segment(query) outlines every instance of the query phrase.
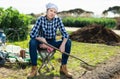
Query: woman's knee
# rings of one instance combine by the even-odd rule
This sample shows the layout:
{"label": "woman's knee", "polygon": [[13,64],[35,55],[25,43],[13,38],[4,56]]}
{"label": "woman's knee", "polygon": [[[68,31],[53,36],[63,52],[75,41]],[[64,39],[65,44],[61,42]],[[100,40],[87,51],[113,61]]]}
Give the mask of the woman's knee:
{"label": "woman's knee", "polygon": [[71,41],[72,40],[68,39],[66,44],[67,46],[71,46]]}
{"label": "woman's knee", "polygon": [[36,39],[32,39],[28,42],[30,43],[28,44],[33,46],[37,44],[37,40]]}

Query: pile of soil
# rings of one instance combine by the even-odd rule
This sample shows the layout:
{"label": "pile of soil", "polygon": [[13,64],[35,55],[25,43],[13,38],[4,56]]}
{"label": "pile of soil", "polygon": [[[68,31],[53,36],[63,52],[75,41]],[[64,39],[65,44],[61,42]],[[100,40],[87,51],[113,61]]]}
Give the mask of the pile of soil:
{"label": "pile of soil", "polygon": [[115,29],[120,30],[120,17],[115,17],[114,19],[116,20],[117,24]]}
{"label": "pile of soil", "polygon": [[120,36],[115,33],[110,29],[103,27],[105,26],[99,25],[91,25],[84,27],[80,29],[79,29],[71,34],[70,37],[72,40],[80,42],[91,43],[103,43],[109,45],[120,45]]}
{"label": "pile of soil", "polygon": [[116,28],[118,30],[120,30],[120,24],[118,24]]}

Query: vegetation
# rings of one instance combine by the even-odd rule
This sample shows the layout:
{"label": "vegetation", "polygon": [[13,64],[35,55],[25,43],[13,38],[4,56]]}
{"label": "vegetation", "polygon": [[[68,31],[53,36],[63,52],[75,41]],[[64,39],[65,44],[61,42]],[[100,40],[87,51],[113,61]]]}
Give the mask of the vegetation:
{"label": "vegetation", "polygon": [[107,12],[112,12],[112,13],[120,15],[120,6],[112,6],[114,7],[109,7],[108,9],[103,11],[103,14],[106,15],[109,13]]}
{"label": "vegetation", "polygon": [[77,17],[79,18],[71,17],[66,17],[68,18],[63,18],[63,24],[64,22],[65,26],[72,27],[82,27],[92,24],[99,24],[108,28],[114,28],[116,25],[116,21],[114,19],[106,18],[89,18]]}
{"label": "vegetation", "polygon": [[31,17],[27,15],[23,14],[21,14],[15,9],[11,7],[8,8],[4,10],[3,8],[0,8],[0,28],[4,30],[6,35],[9,36],[6,38],[13,41],[14,40],[20,40],[27,39],[28,31],[29,33],[28,29],[28,25],[29,25],[31,21]]}
{"label": "vegetation", "polygon": [[[113,56],[117,55],[118,51],[119,53],[120,47],[118,46],[110,46],[102,44],[99,44],[85,43],[72,41],[72,44],[71,55],[73,55],[77,57],[90,64],[91,65],[96,65],[103,62],[108,59],[112,57]],[[11,74],[8,75],[10,76],[5,78],[7,79],[7,78],[11,79],[18,79],[23,78],[21,79],[26,79],[26,77],[28,73],[31,69],[30,69],[29,65],[27,65],[26,69],[25,69],[21,71],[22,70],[17,67],[19,66],[14,67],[16,66],[13,66],[13,69],[11,67],[11,71],[12,70],[16,70]],[[54,64],[55,70],[48,72],[44,73],[45,71],[45,69],[43,68],[41,73],[43,73],[45,78],[46,77],[49,75],[58,76],[60,76],[59,71],[60,63],[58,61],[59,58],[61,58],[61,53],[57,51],[54,56],[54,59],[52,59],[52,63]],[[68,62],[68,66],[69,70],[80,75],[81,74],[85,71],[84,69],[80,67],[80,63],[81,63],[80,61],[71,57],[70,57]],[[26,42],[24,41],[20,41],[22,42],[16,42],[11,44],[16,44],[20,46],[23,46],[28,44],[27,40]],[[38,75],[37,78],[34,79],[42,78],[43,75]],[[39,64],[38,67],[42,64],[40,63],[42,62],[38,61]],[[15,74],[12,74],[16,71],[19,71]]]}
{"label": "vegetation", "polygon": [[[117,54],[119,52],[120,46],[108,46],[108,45],[93,43],[95,44],[90,43],[86,43],[80,42],[72,41],[72,51],[71,51],[73,55],[77,56],[81,56],[79,57],[82,58],[88,62],[92,64],[95,65],[106,60],[112,56]],[[15,42],[10,42],[7,44],[12,44],[17,45],[23,48],[28,48],[28,45],[30,38],[28,35],[27,40]],[[56,58],[60,57],[58,52],[55,56],[55,58]],[[57,39],[60,39],[61,37],[62,36],[57,36]],[[69,31],[67,32],[70,34],[73,32]],[[92,63],[91,62],[92,60]]]}

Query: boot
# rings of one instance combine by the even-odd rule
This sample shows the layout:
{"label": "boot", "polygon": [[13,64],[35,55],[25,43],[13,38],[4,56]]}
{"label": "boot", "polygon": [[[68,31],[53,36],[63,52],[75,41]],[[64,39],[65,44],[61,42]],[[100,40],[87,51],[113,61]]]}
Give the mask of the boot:
{"label": "boot", "polygon": [[72,74],[69,72],[68,71],[66,65],[62,65],[60,68],[60,72],[61,74],[65,74],[67,77],[72,78]]}
{"label": "boot", "polygon": [[37,75],[37,66],[32,66],[31,71],[28,75],[28,77],[33,77]]}

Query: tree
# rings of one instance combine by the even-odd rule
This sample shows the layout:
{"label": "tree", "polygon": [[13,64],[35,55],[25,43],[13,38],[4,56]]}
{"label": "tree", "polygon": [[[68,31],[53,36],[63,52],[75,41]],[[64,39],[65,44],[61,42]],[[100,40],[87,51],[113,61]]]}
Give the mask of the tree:
{"label": "tree", "polygon": [[0,17],[2,15],[4,11],[2,7],[0,7]]}
{"label": "tree", "polygon": [[120,6],[113,6],[115,7],[111,7],[107,10],[110,11],[115,14],[119,14],[120,16]]}
{"label": "tree", "polygon": [[105,15],[109,12],[111,12],[115,14],[118,14],[120,17],[120,6],[112,6],[114,7],[109,7],[108,9],[103,11],[104,16]]}

